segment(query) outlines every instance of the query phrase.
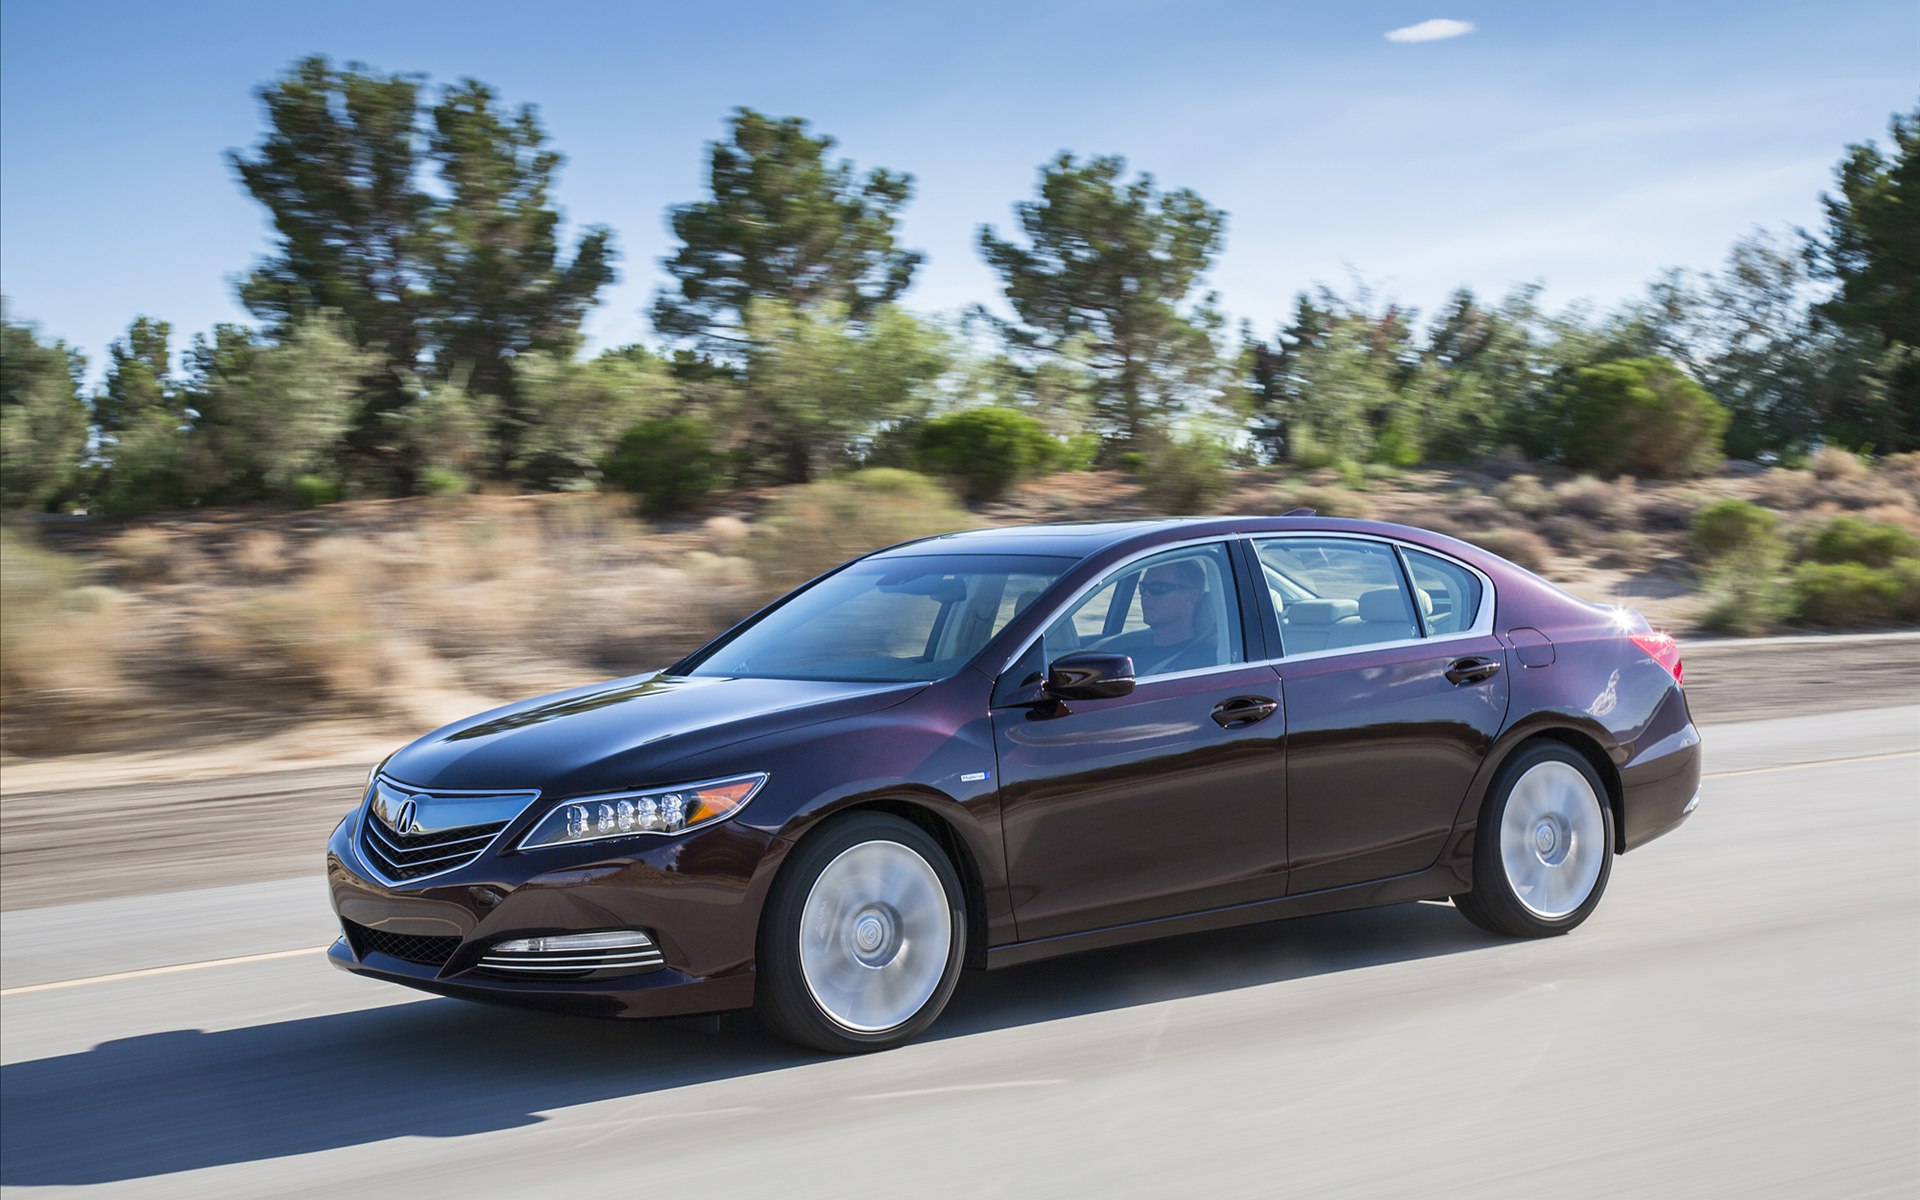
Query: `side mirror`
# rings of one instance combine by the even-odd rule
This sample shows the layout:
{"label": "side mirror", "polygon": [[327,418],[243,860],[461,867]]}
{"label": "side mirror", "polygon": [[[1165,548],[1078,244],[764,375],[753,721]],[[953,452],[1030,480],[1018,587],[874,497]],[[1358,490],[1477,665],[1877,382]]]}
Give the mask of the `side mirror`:
{"label": "side mirror", "polygon": [[1048,671],[1043,693],[1049,699],[1071,700],[1115,698],[1130,694],[1135,688],[1135,671],[1131,656],[1090,651],[1067,654],[1053,661]]}

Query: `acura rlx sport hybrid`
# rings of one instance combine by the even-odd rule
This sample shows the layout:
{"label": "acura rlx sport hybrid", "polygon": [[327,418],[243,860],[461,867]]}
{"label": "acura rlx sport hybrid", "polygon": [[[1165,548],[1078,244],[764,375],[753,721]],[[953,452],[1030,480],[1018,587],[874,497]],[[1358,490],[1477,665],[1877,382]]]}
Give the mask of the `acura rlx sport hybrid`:
{"label": "acura rlx sport hybrid", "polygon": [[329,889],[344,932],[329,954],[343,969],[451,996],[610,1016],[688,1015],[754,1007],[780,1035],[826,1051],[897,1046],[934,1022],[966,967],[991,969],[1090,948],[1316,912],[1449,897],[1469,921],[1498,934],[1529,938],[1571,931],[1599,904],[1616,857],[1677,826],[1697,804],[1701,759],[1675,644],[1634,612],[1586,603],[1478,547],[1415,528],[1307,515],[1004,528],[929,538],[864,556],[804,585],[665,670],[513,704],[434,731],[385,759],[328,845]]}

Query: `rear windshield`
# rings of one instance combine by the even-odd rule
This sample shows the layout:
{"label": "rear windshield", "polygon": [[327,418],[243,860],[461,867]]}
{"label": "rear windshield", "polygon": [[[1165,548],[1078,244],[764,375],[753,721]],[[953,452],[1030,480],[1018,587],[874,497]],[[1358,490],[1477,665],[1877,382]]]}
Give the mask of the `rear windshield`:
{"label": "rear windshield", "polygon": [[940,555],[870,559],[853,565],[792,596],[766,617],[697,659],[682,673],[698,676],[899,682],[931,681],[957,672],[1017,615],[1041,596],[1076,560],[1056,557],[993,555]]}

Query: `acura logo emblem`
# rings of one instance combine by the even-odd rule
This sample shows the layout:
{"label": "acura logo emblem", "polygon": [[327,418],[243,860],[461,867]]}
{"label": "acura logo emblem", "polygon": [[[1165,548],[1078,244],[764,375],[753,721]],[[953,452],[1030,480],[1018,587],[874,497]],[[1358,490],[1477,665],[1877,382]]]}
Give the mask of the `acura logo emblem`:
{"label": "acura logo emblem", "polygon": [[393,822],[393,827],[398,834],[405,835],[412,831],[415,823],[417,808],[416,801],[409,799],[403,804]]}

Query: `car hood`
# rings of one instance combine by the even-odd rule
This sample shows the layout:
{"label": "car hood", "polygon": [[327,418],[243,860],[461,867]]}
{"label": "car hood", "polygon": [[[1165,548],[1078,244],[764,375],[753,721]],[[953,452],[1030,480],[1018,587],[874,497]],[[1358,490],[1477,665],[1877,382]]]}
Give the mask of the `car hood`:
{"label": "car hood", "polygon": [[[384,763],[384,773],[399,782],[427,789],[474,791],[538,789],[552,797],[677,782],[668,769],[673,761],[717,747],[799,727],[871,712],[899,703],[927,685],[921,684],[668,676],[656,673],[555,693],[482,713],[439,729],[404,747]],[[743,747],[739,770],[766,769]]]}

